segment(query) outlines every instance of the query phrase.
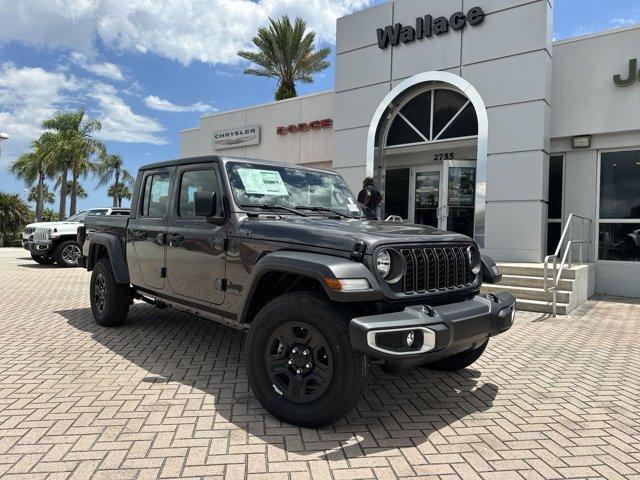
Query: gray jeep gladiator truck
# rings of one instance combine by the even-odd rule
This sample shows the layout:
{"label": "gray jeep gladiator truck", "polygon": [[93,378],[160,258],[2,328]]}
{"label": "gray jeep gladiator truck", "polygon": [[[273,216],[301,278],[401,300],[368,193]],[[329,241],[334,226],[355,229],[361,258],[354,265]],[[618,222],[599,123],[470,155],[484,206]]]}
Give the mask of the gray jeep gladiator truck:
{"label": "gray jeep gladiator truck", "polygon": [[492,259],[481,255],[476,244],[468,237],[427,226],[367,220],[343,178],[334,172],[263,161],[208,156],[157,163],[141,167],[136,180],[129,217],[89,217],[78,233],[83,247],[82,264],[91,272],[90,303],[96,323],[110,328],[124,322],[131,304],[138,299],[161,308],[171,306],[248,332],[245,341],[245,360],[248,379],[255,396],[267,410],[283,421],[311,428],[329,424],[346,414],[356,403],[364,389],[370,363],[376,363],[392,374],[414,366],[449,371],[468,367],[482,355],[490,338],[512,327],[515,314],[515,298],[508,294],[480,295],[481,281],[496,283],[502,276]]}

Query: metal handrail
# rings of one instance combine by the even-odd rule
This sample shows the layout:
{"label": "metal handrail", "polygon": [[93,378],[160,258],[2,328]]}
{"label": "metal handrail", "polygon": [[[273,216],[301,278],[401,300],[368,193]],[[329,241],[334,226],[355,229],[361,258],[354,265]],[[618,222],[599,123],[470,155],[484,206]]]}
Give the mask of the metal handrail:
{"label": "metal handrail", "polygon": [[[553,292],[552,307],[553,316],[555,319],[557,312],[557,292],[566,263],[568,268],[572,268],[573,260],[572,251],[574,245],[579,245],[579,260],[582,265],[583,261],[583,245],[589,244],[588,253],[588,259],[587,264],[591,262],[593,223],[592,219],[571,213],[568,218],[564,229],[557,247],[553,255],[546,256],[544,262],[544,280],[543,278],[544,292]],[[580,240],[573,240],[573,225],[580,220]],[[553,276],[552,274],[553,285],[549,288],[548,281],[549,262],[553,261]],[[558,267],[558,257],[566,240],[566,243],[559,268]],[[585,225],[589,226],[586,240],[584,236]],[[569,235],[569,240],[566,239]]]}

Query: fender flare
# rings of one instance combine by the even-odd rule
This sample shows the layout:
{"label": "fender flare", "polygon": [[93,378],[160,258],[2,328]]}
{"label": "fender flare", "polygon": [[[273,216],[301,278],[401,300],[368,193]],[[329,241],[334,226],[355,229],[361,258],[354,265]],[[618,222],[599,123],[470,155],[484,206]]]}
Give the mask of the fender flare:
{"label": "fender flare", "polygon": [[130,284],[130,280],[128,268],[125,257],[124,249],[119,238],[113,234],[100,232],[93,235],[90,239],[87,261],[87,270],[92,271],[97,261],[97,246],[105,247],[107,251],[116,282],[122,284]]}
{"label": "fender flare", "polygon": [[[330,300],[338,302],[374,301],[383,299],[383,293],[376,278],[364,264],[346,258],[323,254],[289,251],[278,251],[264,255],[253,267],[248,281],[249,287],[243,299],[243,306],[240,321],[245,322],[255,292],[261,278],[267,273],[274,272],[292,273],[309,277],[319,282]],[[358,278],[366,278],[371,286],[370,290],[357,292],[341,292],[328,288],[323,278],[339,279]]]}

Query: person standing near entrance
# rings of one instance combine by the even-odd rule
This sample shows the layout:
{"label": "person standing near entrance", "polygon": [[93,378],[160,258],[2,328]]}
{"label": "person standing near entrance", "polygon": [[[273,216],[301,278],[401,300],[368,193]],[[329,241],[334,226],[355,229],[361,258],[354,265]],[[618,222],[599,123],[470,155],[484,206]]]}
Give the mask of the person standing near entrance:
{"label": "person standing near entrance", "polygon": [[363,182],[363,188],[358,195],[358,201],[361,205],[365,213],[367,219],[378,219],[377,211],[378,207],[382,202],[383,198],[381,194],[376,188],[372,177],[366,177]]}

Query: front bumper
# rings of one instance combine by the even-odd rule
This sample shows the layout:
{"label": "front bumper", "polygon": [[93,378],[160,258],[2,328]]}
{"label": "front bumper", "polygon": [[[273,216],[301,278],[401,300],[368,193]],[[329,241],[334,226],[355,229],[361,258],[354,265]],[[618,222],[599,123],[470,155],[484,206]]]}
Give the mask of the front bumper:
{"label": "front bumper", "polygon": [[26,247],[32,254],[42,256],[49,256],[52,254],[53,246],[51,242],[37,241],[30,241]]}
{"label": "front bumper", "polygon": [[[422,306],[407,307],[403,311],[355,318],[350,321],[349,327],[351,344],[354,350],[361,352],[372,358],[390,360],[419,360],[418,363],[437,360],[481,345],[490,337],[504,332],[512,326],[515,315],[515,298],[506,292],[495,295],[479,295],[471,300],[436,307]],[[412,332],[413,342],[409,346],[407,339]]]}

